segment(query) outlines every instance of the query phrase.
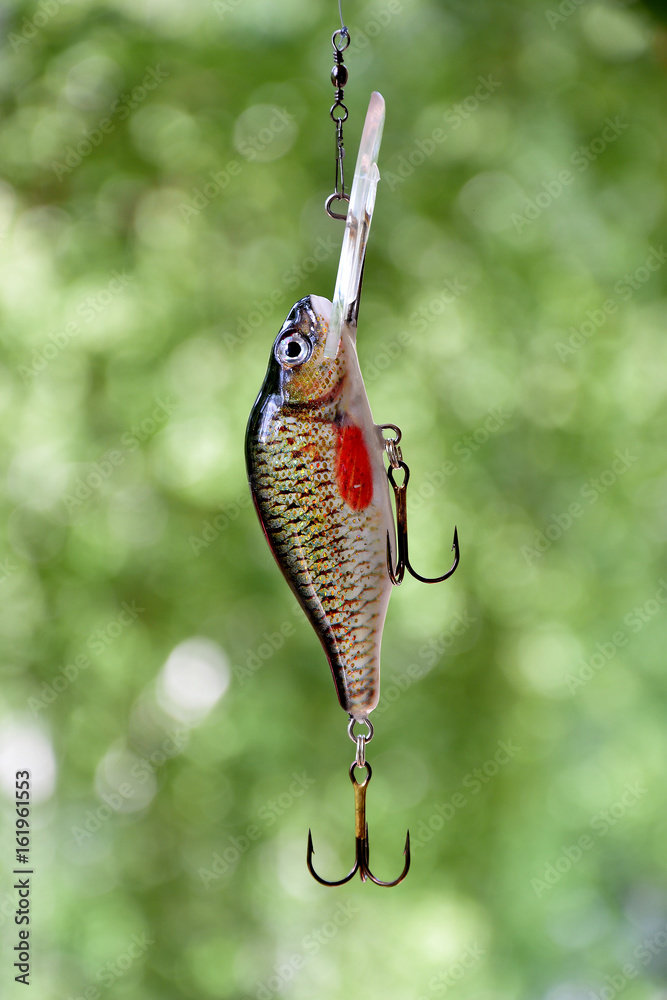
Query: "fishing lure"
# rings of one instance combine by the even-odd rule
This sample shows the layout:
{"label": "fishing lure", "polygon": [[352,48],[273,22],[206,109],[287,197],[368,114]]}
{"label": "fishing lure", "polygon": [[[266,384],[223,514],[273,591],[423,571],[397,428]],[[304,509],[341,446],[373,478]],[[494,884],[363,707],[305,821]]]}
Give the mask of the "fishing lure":
{"label": "fishing lure", "polygon": [[[379,701],[381,636],[392,586],[401,583],[405,570],[424,582],[435,583],[450,577],[459,563],[458,535],[454,530],[454,564],[443,576],[431,581],[413,572],[408,555],[406,490],[410,473],[399,448],[401,432],[395,425],[374,424],[356,353],[356,331],[365,254],[379,176],[377,162],[386,108],[381,94],[372,93],[350,196],[345,196],[342,172],[342,125],[337,127],[338,149],[336,191],[327,201],[327,212],[347,220],[333,302],[311,293],[294,304],[274,343],[265,379],[249,418],[246,439],[246,459],[249,482],[258,516],[273,555],[317,634],[328,659],[340,705],[349,716],[348,733],[358,748],[349,772],[355,795],[355,865],[345,878],[332,882],[321,879],[312,866],[312,835],[308,835],[307,866],[314,878],[323,885],[344,885],[356,872],[379,885],[392,886],[403,880],[410,866],[410,842],[407,834],[402,875],[390,882],[379,881],[370,871],[365,799],[372,772],[364,751],[374,732],[368,717]],[[332,199],[348,201],[346,218],[330,212]],[[342,66],[342,48],[336,42],[343,29],[332,38],[337,67]],[[389,485],[394,491],[397,516],[395,528]],[[354,723],[366,724],[366,734],[354,735]],[[366,777],[359,783],[355,768],[366,768]],[[346,113],[339,84],[336,102]],[[399,485],[393,473],[400,469],[405,476]],[[338,84],[347,77],[337,73]],[[390,463],[385,472],[384,455]]]}

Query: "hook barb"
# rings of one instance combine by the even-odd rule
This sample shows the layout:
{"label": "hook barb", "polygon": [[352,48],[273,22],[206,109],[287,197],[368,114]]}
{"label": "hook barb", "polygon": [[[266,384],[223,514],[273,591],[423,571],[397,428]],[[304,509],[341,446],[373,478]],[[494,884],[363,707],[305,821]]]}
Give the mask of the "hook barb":
{"label": "hook barb", "polygon": [[403,870],[399,876],[393,881],[382,881],[376,878],[371,872],[369,866],[369,854],[368,831],[366,831],[365,846],[365,857],[366,863],[361,876],[363,881],[367,878],[371,880],[374,884],[385,887],[392,887],[398,885],[405,878],[409,871],[411,859],[410,852],[410,834],[408,829],[403,854],[405,858],[405,862]]}
{"label": "hook barb", "polygon": [[427,578],[422,576],[415,571],[408,560],[407,551],[407,537],[406,540],[406,565],[408,570],[412,576],[421,582],[429,584],[434,584],[443,582],[453,575],[459,564],[460,560],[460,552],[457,527],[455,525],[452,549],[455,554],[453,563],[449,570],[441,576],[436,578]]}
{"label": "hook barb", "polygon": [[357,849],[357,856],[356,863],[346,877],[336,881],[327,881],[320,877],[314,869],[312,862],[312,857],[314,853],[311,830],[309,829],[308,837],[307,858],[307,866],[310,873],[315,880],[324,886],[333,887],[342,885],[350,881],[356,873],[359,867],[359,857]]}
{"label": "hook barb", "polygon": [[410,835],[408,830],[404,850],[405,862],[401,874],[392,881],[381,881],[369,869],[369,842],[368,825],[365,818],[365,801],[367,787],[372,775],[372,771],[369,762],[364,763],[367,773],[362,783],[358,782],[354,773],[357,765],[356,760],[351,765],[349,771],[355,794],[355,864],[346,876],[336,881],[329,881],[322,878],[314,869],[312,862],[314,851],[311,832],[309,829],[307,852],[307,867],[313,878],[322,885],[332,887],[343,885],[350,881],[358,871],[362,882],[368,880],[379,886],[392,887],[401,883],[408,873],[411,861],[410,848]]}

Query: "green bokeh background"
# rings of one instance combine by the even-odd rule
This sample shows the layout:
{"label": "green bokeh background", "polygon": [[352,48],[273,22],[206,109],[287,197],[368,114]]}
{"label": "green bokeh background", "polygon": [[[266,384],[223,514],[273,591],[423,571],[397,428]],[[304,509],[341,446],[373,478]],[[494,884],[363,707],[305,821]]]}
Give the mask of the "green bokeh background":
{"label": "green bokeh background", "polygon": [[[665,430],[665,28],[639,4],[397,0],[343,5],[351,33],[346,140],[350,173],[369,94],[377,88],[388,103],[357,345],[375,418],[401,425],[411,478],[411,555],[422,574],[447,566],[454,523],[461,534],[462,566],[450,583],[429,589],[410,579],[392,597],[383,646],[383,698],[369,755],[375,773],[368,803],[373,866],[386,879],[398,872],[406,824],[414,834],[413,865],[406,883],[391,892],[358,882],[330,891],[311,881],[304,864],[307,828],[312,826],[319,870],[338,878],[353,860],[352,795],[346,773],[352,751],[321,649],[271,559],[246,493],[242,435],[274,338],[293,301],[310,292],[331,296],[342,230],[322,210],[333,181],[330,66],[336,4],[299,0],[82,0],[5,3],[2,10],[0,161],[1,440],[3,457],[1,770],[3,871],[13,863],[13,771],[33,769],[32,996],[45,1000],[98,996],[142,1000],[343,996],[571,1000],[664,998],[667,973],[665,655]],[[12,968],[14,890],[8,873],[0,894],[2,995],[21,995]]]}

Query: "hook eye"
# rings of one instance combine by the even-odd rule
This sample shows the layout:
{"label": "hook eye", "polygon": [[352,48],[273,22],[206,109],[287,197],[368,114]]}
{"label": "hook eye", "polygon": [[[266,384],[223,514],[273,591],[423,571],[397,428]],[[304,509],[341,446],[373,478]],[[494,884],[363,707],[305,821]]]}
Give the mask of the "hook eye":
{"label": "hook eye", "polygon": [[[406,489],[410,478],[410,471],[407,465],[400,459],[396,470],[390,465],[387,471],[388,477],[395,492],[397,493]],[[403,483],[397,483],[393,472],[402,470],[404,474]]]}
{"label": "hook eye", "polygon": [[[351,765],[349,771],[350,778],[354,786],[361,788],[366,787],[372,776],[372,770],[370,765],[366,760],[363,765],[359,765],[356,760]],[[366,770],[366,776],[362,781],[358,781],[355,772],[357,767]]]}

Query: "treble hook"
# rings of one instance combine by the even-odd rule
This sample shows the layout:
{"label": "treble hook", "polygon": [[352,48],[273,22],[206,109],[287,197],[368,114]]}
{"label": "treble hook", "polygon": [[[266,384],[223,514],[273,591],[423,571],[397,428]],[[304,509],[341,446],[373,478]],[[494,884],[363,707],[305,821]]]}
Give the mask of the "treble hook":
{"label": "treble hook", "polygon": [[[401,584],[404,577],[405,568],[415,578],[421,582],[431,584],[443,582],[453,574],[458,566],[460,559],[460,554],[457,527],[454,531],[452,550],[455,554],[454,562],[449,570],[439,578],[426,578],[417,573],[410,564],[408,550],[407,501],[406,491],[411,471],[402,459],[398,459],[390,464],[387,474],[395,494],[397,519],[397,568],[393,569],[390,540],[387,536],[387,545],[388,572],[392,583],[397,586]],[[401,485],[397,484],[393,474],[394,468],[401,468],[404,472],[405,479]]]}
{"label": "treble hook", "polygon": [[[406,877],[410,866],[410,835],[408,830],[404,849],[405,863],[402,873],[394,881],[381,881],[373,875],[369,868],[369,845],[368,826],[365,816],[366,791],[372,776],[371,765],[366,761],[360,766],[355,759],[350,766],[349,773],[354,789],[355,803],[355,863],[348,875],[337,881],[328,881],[320,877],[315,871],[312,864],[312,856],[314,852],[311,832],[309,829],[307,853],[307,867],[314,879],[324,886],[339,886],[349,882],[358,870],[362,881],[369,879],[376,885],[390,887],[397,885]],[[366,778],[359,784],[354,773],[357,766],[366,767]]]}

